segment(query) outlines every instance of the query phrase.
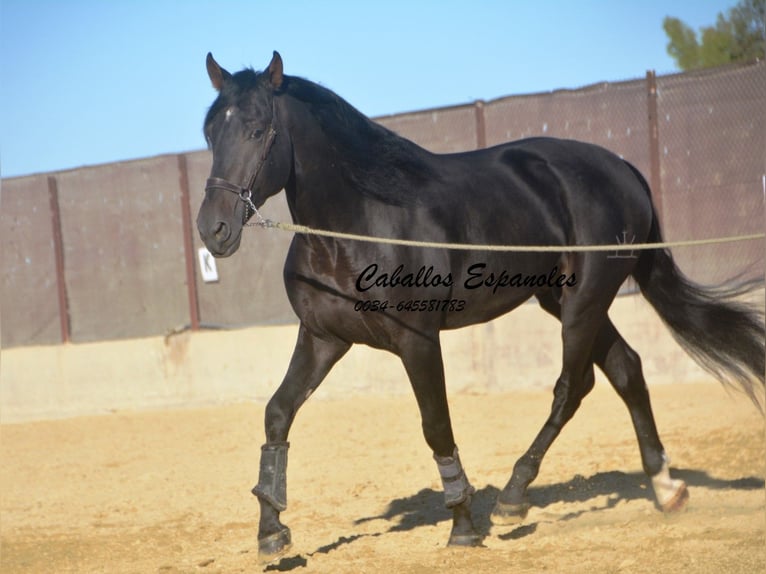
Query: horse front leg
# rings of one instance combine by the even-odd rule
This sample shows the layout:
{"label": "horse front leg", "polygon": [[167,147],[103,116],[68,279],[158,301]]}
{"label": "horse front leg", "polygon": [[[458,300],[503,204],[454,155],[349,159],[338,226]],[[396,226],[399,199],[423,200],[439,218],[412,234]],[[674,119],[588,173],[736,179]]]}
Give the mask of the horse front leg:
{"label": "horse front leg", "polygon": [[453,523],[448,545],[453,546],[481,546],[482,536],[477,533],[472,520],[470,508],[475,489],[469,483],[459,457],[452,430],[446,392],[444,372],[440,346],[437,333],[434,341],[422,339],[422,335],[416,335],[418,340],[402,345],[403,350],[400,354],[414,391],[421,415],[423,432],[428,445],[432,449],[444,490],[445,505],[453,511]]}
{"label": "horse front leg", "polygon": [[290,529],[280,521],[280,515],[287,507],[286,475],[289,431],[297,411],[319,385],[333,366],[350,348],[349,344],[336,339],[323,339],[311,334],[302,323],[287,373],[279,387],[267,404],[265,415],[265,427],[266,443],[262,446],[258,484],[251,491],[258,497],[260,505],[260,517],[258,537],[260,559],[265,562],[273,560],[288,550],[291,544]]}

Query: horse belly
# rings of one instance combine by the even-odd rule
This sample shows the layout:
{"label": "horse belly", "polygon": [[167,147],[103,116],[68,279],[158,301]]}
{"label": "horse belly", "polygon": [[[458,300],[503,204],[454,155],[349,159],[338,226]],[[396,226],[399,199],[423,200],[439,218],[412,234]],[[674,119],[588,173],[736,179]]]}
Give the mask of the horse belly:
{"label": "horse belly", "polygon": [[511,311],[540,291],[560,288],[571,280],[565,272],[559,253],[492,253],[482,257],[470,255],[454,257],[452,263],[456,278],[451,297],[463,301],[463,312],[446,314],[443,323],[443,329],[454,329],[491,320]]}
{"label": "horse belly", "polygon": [[511,311],[532,297],[537,290],[532,288],[520,288],[513,291],[496,293],[491,296],[479,297],[475,295],[469,295],[466,299],[462,299],[460,293],[453,295],[459,301],[465,301],[463,312],[452,312],[445,315],[442,328],[447,330],[460,328],[490,321]]}

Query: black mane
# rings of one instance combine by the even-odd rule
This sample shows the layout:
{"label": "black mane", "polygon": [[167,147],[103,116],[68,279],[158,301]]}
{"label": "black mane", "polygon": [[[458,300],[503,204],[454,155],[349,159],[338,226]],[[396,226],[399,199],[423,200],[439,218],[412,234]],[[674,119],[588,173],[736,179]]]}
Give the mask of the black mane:
{"label": "black mane", "polygon": [[422,194],[413,193],[416,189],[421,188],[423,183],[439,177],[426,158],[430,153],[381,125],[371,120],[331,90],[303,78],[286,76],[283,91],[305,104],[324,131],[336,145],[337,153],[336,157],[337,163],[343,166],[346,179],[353,188],[366,195],[388,204],[401,205],[420,203],[426,199]]}
{"label": "black mane", "polygon": [[[397,205],[408,205],[420,203],[427,199],[423,194],[412,193],[426,182],[438,179],[439,175],[428,161],[429,152],[371,120],[331,90],[303,78],[285,75],[281,89],[276,94],[276,98],[283,94],[288,95],[305,104],[324,132],[333,142],[337,151],[335,164],[343,167],[343,173],[350,187],[363,194],[388,204]],[[204,125],[208,125],[215,115],[229,105],[248,106],[247,100],[259,93],[266,94],[267,74],[246,68],[234,74],[229,82],[225,83],[219,95],[207,112]]]}
{"label": "black mane", "polygon": [[333,142],[337,150],[336,163],[344,167],[343,172],[350,186],[361,193],[388,204],[405,205],[422,202],[426,198],[413,192],[425,182],[439,177],[426,158],[430,154],[415,144],[371,120],[331,90],[299,77],[285,76],[282,91],[306,105],[323,130]]}

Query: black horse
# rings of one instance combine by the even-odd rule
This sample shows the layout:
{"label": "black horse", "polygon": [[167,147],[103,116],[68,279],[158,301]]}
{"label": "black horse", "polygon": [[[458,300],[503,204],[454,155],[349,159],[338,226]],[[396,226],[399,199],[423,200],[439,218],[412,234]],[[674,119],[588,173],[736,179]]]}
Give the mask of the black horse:
{"label": "black horse", "polygon": [[470,512],[473,490],[461,465],[450,421],[440,343],[440,331],[488,321],[514,309],[532,296],[562,323],[563,358],[550,415],[527,452],[518,459],[492,513],[492,522],[503,524],[522,519],[527,513],[526,489],[536,476],[545,453],[594,384],[594,364],[603,371],[628,408],[637,436],[644,470],[651,479],[659,506],[669,512],[682,508],[688,496],[684,482],[671,479],[667,459],[655,425],[639,357],[622,338],[606,314],[624,279],[631,275],[682,346],[721,381],[736,385],[758,403],[764,384],[764,331],[760,313],[732,300],[733,290],[725,293],[696,286],[681,274],[667,249],[646,250],[635,258],[609,258],[607,252],[571,252],[567,246],[610,244],[625,231],[638,242],[661,243],[661,235],[648,184],[634,167],[605,149],[585,143],[547,138],[529,139],[465,153],[436,156],[368,119],[333,92],[309,81],[283,74],[283,63],[277,52],[263,73],[247,69],[232,75],[207,55],[207,71],[218,96],[205,118],[204,132],[214,159],[196,225],[211,254],[226,258],[238,249],[244,224],[267,199],[284,188],[293,222],[316,228],[373,236],[469,244],[561,245],[560,251],[550,253],[469,251],[370,243],[300,234],[294,237],[285,263],[284,279],[289,299],[300,321],[298,338],[286,376],[267,405],[258,485],[252,491],[260,500],[259,551],[267,558],[282,554],[290,543],[290,530],[278,520],[286,505],[286,473],[289,429],[298,410],[353,343],[362,343],[400,356],[416,396],[426,441],[432,450],[453,517],[450,545],[480,545]]}

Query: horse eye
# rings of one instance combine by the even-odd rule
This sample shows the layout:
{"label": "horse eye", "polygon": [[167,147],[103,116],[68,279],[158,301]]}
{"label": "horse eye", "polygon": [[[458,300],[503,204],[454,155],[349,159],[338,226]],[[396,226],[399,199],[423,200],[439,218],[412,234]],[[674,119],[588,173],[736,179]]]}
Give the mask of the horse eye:
{"label": "horse eye", "polygon": [[263,130],[257,129],[250,133],[249,138],[250,139],[259,139],[261,138],[263,134]]}

